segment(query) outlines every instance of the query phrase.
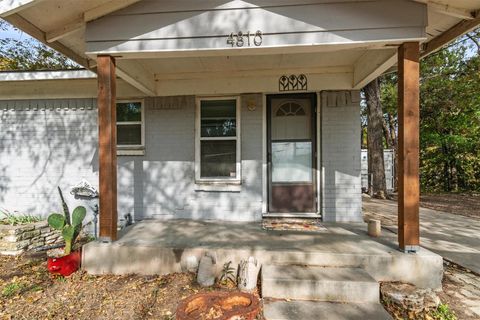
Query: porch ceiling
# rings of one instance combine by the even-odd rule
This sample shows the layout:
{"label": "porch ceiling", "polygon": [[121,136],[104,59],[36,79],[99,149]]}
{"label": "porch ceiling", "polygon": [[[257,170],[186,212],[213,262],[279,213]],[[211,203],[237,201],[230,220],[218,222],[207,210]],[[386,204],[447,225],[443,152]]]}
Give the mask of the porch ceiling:
{"label": "porch ceiling", "polygon": [[385,71],[396,58],[397,48],[385,47],[377,48],[353,48],[326,52],[280,53],[257,55],[209,56],[195,57],[197,56],[179,57],[149,58],[144,59],[134,58],[117,58],[117,68],[136,75],[138,80],[158,95],[203,94],[235,94],[243,92],[274,92],[278,90],[278,78],[283,75],[297,74],[306,74],[309,80],[308,88],[312,91],[329,90],[344,90],[359,89],[369,81],[371,77]]}
{"label": "porch ceiling", "polygon": [[173,75],[212,72],[254,71],[283,68],[281,69],[307,68],[312,69],[326,67],[348,67],[353,68],[354,63],[368,50],[364,49],[353,49],[330,52],[314,53],[282,54],[258,55],[228,56],[192,57],[145,59],[137,60],[147,69],[159,76],[165,76],[165,74],[171,74]]}
{"label": "porch ceiling", "polygon": [[[94,69],[96,64],[95,60],[86,55],[85,40],[85,27],[86,23],[136,3],[141,0],[11,0],[0,2],[0,14],[3,18],[36,38],[68,56],[80,64],[88,68]],[[141,61],[142,68],[153,68],[153,74],[160,74],[167,73],[177,70],[193,72],[203,72],[207,70],[213,70],[222,64],[228,68],[240,67],[254,70],[261,69],[265,66],[288,68],[296,65],[298,61],[302,61],[305,67],[321,67],[325,65],[322,61],[331,61],[333,66],[353,66],[352,61],[357,61],[366,53],[356,49],[349,53],[341,53],[337,58],[336,53],[310,54],[300,53],[293,57],[283,54],[274,54],[263,57],[257,56],[258,63],[248,59],[249,55],[232,59],[233,63],[227,63],[224,58],[220,59],[200,58],[170,59],[167,66],[160,61]],[[458,24],[467,21],[474,21],[473,25],[478,25],[480,5],[480,0],[408,0],[428,4],[428,10],[429,20],[427,28],[427,42],[434,42],[434,45],[427,48],[429,53],[437,47],[453,39],[462,32],[450,32],[449,36],[442,38],[452,28]],[[120,70],[119,75],[133,86],[147,94],[154,94],[151,79],[146,82],[138,81],[139,75],[127,71],[136,69],[126,67],[125,70]],[[387,61],[392,67],[395,63],[395,59],[386,60],[377,55],[378,61],[373,63],[381,67],[376,69],[366,68],[363,72],[371,71],[370,78],[384,68]],[[354,87],[364,83],[360,80],[366,77],[362,74],[361,78],[353,81]],[[243,67],[245,60],[248,60],[248,66]],[[318,2],[329,2],[332,0],[319,0]],[[256,49],[259,54],[263,49]],[[191,69],[186,70],[189,64]]]}

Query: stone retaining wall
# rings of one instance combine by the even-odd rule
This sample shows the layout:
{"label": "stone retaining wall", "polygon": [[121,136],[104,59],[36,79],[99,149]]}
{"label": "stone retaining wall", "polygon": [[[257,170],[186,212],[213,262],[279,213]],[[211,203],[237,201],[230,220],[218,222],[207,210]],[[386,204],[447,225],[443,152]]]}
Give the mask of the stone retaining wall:
{"label": "stone retaining wall", "polygon": [[47,221],[41,221],[41,222],[19,225],[0,225],[0,254],[5,255],[17,255],[30,250],[34,250],[43,246],[55,244],[63,242],[63,239],[59,231],[51,229],[48,225]]}

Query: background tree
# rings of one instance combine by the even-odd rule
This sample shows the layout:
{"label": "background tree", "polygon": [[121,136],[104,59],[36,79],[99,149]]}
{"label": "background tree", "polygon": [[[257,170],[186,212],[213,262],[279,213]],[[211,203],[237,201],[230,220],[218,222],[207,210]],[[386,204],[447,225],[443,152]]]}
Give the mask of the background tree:
{"label": "background tree", "polygon": [[383,129],[384,120],[382,106],[380,99],[380,83],[379,79],[375,79],[367,85],[364,89],[367,107],[367,140],[368,152],[369,194],[375,197],[382,198],[386,198],[386,186],[384,162]]}
{"label": "background tree", "polygon": [[[13,70],[53,70],[79,68],[80,66],[63,55],[52,49],[46,46],[42,43],[30,37],[26,37],[20,40],[9,36],[0,38],[0,71]],[[0,19],[0,29],[4,34],[8,31],[17,30],[5,21]]]}
{"label": "background tree", "polygon": [[[398,121],[397,114],[398,96],[397,87],[398,79],[396,73],[392,73],[384,75],[380,78],[381,92],[381,102],[383,110],[383,129],[385,148],[394,150],[394,173],[396,173],[398,169]],[[398,178],[396,174],[394,175],[393,188],[395,192],[397,190]]]}
{"label": "background tree", "polygon": [[[480,29],[471,32],[456,42],[421,60],[420,94],[420,174],[422,190],[430,192],[480,191]],[[383,143],[386,148],[397,150],[398,145],[397,98],[397,73],[383,75],[380,79],[381,102],[383,113]],[[363,121],[362,135],[367,127],[367,121]],[[395,173],[398,166],[395,161]],[[365,109],[362,116],[365,120]]]}
{"label": "background tree", "polygon": [[426,58],[421,65],[421,137],[420,141],[421,153],[421,180],[423,189],[430,191],[461,191],[480,190],[480,77],[479,34],[478,29],[451,46]]}

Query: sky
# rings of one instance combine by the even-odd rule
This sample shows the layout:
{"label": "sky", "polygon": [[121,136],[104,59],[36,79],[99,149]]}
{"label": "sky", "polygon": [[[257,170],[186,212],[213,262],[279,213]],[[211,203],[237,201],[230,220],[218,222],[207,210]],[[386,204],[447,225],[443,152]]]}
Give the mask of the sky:
{"label": "sky", "polygon": [[31,39],[31,37],[27,34],[22,31],[15,29],[9,25],[8,26],[7,30],[1,30],[0,33],[0,38],[3,39],[8,38],[12,38],[18,40]]}

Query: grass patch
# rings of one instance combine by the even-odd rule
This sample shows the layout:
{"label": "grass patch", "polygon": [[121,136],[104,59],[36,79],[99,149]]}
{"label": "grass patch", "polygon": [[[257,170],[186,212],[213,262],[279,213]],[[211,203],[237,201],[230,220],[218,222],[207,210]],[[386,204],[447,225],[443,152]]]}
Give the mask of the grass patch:
{"label": "grass patch", "polygon": [[10,297],[11,297],[21,292],[25,287],[22,283],[12,282],[14,283],[10,283],[5,286],[2,291],[2,296],[7,298]]}
{"label": "grass patch", "polygon": [[0,210],[0,214],[3,216],[0,220],[0,224],[7,225],[17,225],[33,223],[38,222],[44,220],[42,217],[34,215],[28,214],[14,214],[4,209]]}
{"label": "grass patch", "polygon": [[64,277],[59,275],[59,277],[58,275],[55,279],[59,282],[62,283],[64,283],[68,280]]}
{"label": "grass patch", "polygon": [[437,309],[433,312],[432,313],[432,317],[437,320],[456,320],[458,319],[454,312],[450,309],[448,305],[444,304],[440,304]]}
{"label": "grass patch", "polygon": [[39,286],[41,285],[34,284],[30,289],[30,291],[35,292],[43,291],[43,287]]}

